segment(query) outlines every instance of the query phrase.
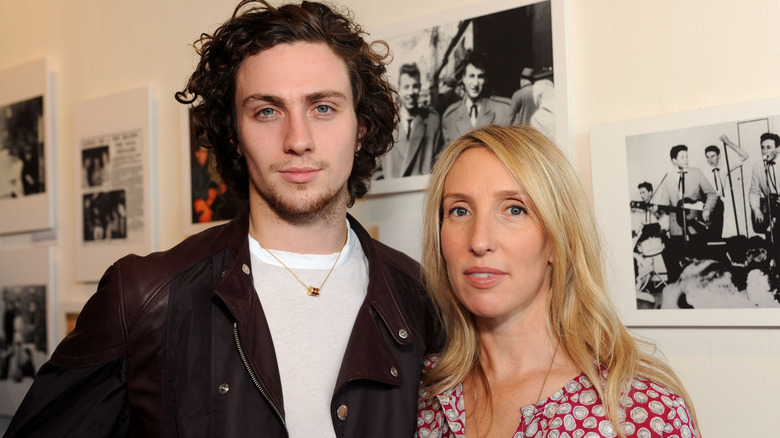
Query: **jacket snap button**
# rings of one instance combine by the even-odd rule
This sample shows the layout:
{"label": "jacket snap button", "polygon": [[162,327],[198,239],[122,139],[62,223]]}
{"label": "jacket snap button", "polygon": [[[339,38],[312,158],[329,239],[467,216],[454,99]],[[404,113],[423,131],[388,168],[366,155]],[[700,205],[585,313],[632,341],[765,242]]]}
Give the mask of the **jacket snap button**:
{"label": "jacket snap button", "polygon": [[346,405],[342,404],[337,409],[337,416],[339,420],[344,421],[346,420],[348,413],[348,408]]}
{"label": "jacket snap button", "polygon": [[390,370],[390,372],[393,377],[397,377],[398,376],[398,372],[396,368],[395,367],[391,367]]}
{"label": "jacket snap button", "polygon": [[221,395],[223,395],[227,394],[229,390],[229,385],[226,383],[224,383],[219,386],[218,390]]}
{"label": "jacket snap button", "polygon": [[402,339],[407,339],[408,337],[408,332],[404,329],[400,329],[398,333],[399,337]]}
{"label": "jacket snap button", "polygon": [[250,270],[248,266],[245,264],[243,264],[242,266],[242,270],[246,275],[250,274]]}

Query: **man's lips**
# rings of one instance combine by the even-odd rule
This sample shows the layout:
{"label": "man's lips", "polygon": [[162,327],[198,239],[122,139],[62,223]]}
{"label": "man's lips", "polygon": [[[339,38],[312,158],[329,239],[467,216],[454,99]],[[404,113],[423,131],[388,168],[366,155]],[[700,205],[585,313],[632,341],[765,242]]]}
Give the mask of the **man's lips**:
{"label": "man's lips", "polygon": [[282,178],[289,182],[294,183],[300,184],[309,182],[313,180],[318,176],[320,169],[309,167],[291,167],[280,171]]}
{"label": "man's lips", "polygon": [[506,272],[491,268],[485,267],[473,267],[465,270],[464,275],[467,282],[473,286],[481,289],[490,288],[502,280],[508,275]]}

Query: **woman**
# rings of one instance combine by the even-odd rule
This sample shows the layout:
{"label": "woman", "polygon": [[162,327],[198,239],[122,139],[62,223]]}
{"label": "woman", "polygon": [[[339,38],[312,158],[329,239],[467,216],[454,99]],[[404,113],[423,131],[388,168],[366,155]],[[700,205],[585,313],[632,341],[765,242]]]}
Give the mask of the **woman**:
{"label": "woman", "polygon": [[441,354],[427,361],[418,414],[418,436],[468,437],[661,436],[697,436],[693,407],[680,381],[667,365],[638,347],[643,343],[633,338],[620,322],[605,287],[600,247],[592,213],[575,173],[563,154],[548,139],[530,127],[492,125],[471,132],[452,142],[434,166],[427,194],[423,258],[429,288],[448,336]]}

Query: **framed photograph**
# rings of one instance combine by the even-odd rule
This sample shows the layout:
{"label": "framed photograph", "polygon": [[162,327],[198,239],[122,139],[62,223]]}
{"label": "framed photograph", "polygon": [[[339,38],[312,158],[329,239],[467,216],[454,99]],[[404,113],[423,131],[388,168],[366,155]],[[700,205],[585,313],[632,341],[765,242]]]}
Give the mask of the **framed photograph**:
{"label": "framed photograph", "polygon": [[0,72],[0,210],[14,213],[0,215],[0,234],[6,234],[50,229],[54,227],[53,153],[52,106],[52,81],[47,59],[44,58]]}
{"label": "framed photograph", "polygon": [[75,107],[75,133],[77,149],[75,163],[78,175],[75,200],[81,208],[77,208],[76,279],[80,281],[97,281],[112,262],[129,253],[147,254],[156,247],[156,234],[153,192],[152,152],[153,146],[150,90],[147,86],[81,103]]}
{"label": "framed photograph", "polygon": [[569,145],[563,0],[504,0],[485,2],[371,32],[371,40],[386,40],[392,54],[392,62],[388,67],[388,77],[398,90],[400,120],[393,149],[381,159],[373,181],[370,194],[423,190],[426,185],[433,164],[445,146],[454,139],[474,128],[490,124],[528,124],[536,127],[550,137],[570,157]]}
{"label": "framed photograph", "polygon": [[594,205],[610,266],[610,286],[626,324],[636,326],[780,326],[780,201],[774,161],[780,159],[780,98],[594,126],[590,135]]}
{"label": "framed photograph", "polygon": [[0,335],[0,415],[9,417],[13,415],[33,381],[34,375],[43,363],[48,359],[56,344],[53,320],[53,286],[54,282],[53,247],[48,246],[29,249],[0,251],[0,307],[3,323]]}
{"label": "framed photograph", "polygon": [[222,179],[216,167],[216,160],[204,134],[197,133],[191,120],[191,110],[187,107],[183,107],[181,113],[181,136],[183,140],[182,151],[182,160],[183,166],[182,173],[183,201],[182,208],[184,221],[183,228],[188,235],[197,233],[215,225],[223,223],[237,216],[244,207],[245,203],[241,201],[235,196]]}

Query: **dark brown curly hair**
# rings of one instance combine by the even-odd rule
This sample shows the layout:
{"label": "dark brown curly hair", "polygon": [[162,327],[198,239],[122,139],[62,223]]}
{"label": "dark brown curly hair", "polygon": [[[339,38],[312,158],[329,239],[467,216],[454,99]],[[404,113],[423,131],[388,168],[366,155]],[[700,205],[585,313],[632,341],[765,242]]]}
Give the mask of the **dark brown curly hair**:
{"label": "dark brown curly hair", "polygon": [[[358,123],[366,131],[359,139],[360,144],[348,182],[349,206],[368,192],[371,177],[377,166],[377,158],[388,152],[393,144],[393,132],[398,122],[395,88],[387,81],[386,68],[390,54],[388,46],[383,40],[369,44],[363,38],[365,32],[355,23],[350,12],[339,13],[325,4],[305,1],[299,5],[290,4],[275,8],[263,0],[242,0],[233,15],[211,35],[205,33],[193,44],[201,57],[197,67],[183,90],[175,94],[177,102],[193,105],[193,118],[196,131],[205,133],[209,144],[204,146],[213,148],[220,174],[239,198],[247,200],[249,192],[249,177],[245,159],[238,154],[238,138],[236,124],[235,91],[237,74],[244,59],[278,44],[300,42],[324,43],[345,61],[348,69]],[[373,49],[373,44],[381,46],[383,54]]]}

